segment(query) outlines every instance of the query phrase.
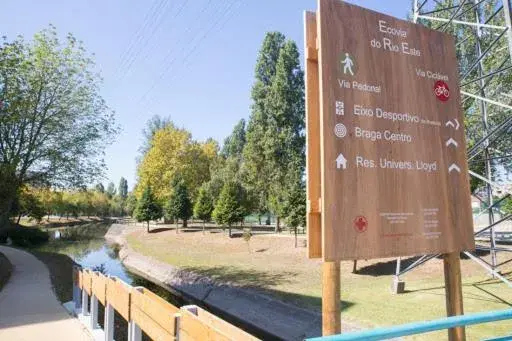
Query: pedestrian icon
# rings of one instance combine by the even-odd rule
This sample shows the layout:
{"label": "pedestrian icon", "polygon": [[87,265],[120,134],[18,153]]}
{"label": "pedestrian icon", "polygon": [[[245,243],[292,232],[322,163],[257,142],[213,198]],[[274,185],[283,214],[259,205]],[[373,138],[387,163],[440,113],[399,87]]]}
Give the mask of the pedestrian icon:
{"label": "pedestrian icon", "polygon": [[344,58],[341,62],[343,65],[343,73],[345,74],[350,73],[353,77],[354,73],[352,69],[352,68],[354,65],[354,63],[349,54],[350,53],[345,53],[345,60]]}
{"label": "pedestrian icon", "polygon": [[345,115],[344,114],[344,102],[342,101],[337,101],[335,102],[336,110],[336,115],[341,116]]}
{"label": "pedestrian icon", "polygon": [[337,169],[346,169],[347,165],[347,161],[345,157],[340,153],[336,159],[336,165]]}

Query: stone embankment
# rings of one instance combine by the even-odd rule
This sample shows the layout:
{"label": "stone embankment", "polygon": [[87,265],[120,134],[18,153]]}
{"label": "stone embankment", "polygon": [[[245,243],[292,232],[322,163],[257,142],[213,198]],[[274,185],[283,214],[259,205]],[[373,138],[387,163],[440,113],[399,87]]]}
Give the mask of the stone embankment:
{"label": "stone embankment", "polygon": [[251,329],[263,331],[274,336],[278,339],[291,340],[302,340],[306,337],[317,336],[321,335],[321,317],[320,313],[303,309],[260,293],[253,290],[224,283],[219,283],[207,278],[140,254],[130,249],[126,241],[126,235],[136,230],[133,225],[126,225],[114,224],[105,236],[106,241],[111,244],[115,243],[120,245],[119,257],[124,265],[131,271],[166,288],[172,292],[208,309],[214,314],[225,315],[238,320]]}

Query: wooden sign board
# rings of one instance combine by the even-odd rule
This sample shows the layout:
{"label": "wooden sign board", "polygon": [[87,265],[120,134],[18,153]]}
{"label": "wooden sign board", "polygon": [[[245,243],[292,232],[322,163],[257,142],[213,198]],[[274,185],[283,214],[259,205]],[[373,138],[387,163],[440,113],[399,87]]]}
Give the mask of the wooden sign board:
{"label": "wooden sign board", "polygon": [[319,207],[322,221],[322,256],[325,261],[377,258],[451,252],[474,249],[473,227],[465,140],[454,41],[449,35],[337,0],[320,0],[316,18],[318,55],[320,128],[320,155],[321,199]]}

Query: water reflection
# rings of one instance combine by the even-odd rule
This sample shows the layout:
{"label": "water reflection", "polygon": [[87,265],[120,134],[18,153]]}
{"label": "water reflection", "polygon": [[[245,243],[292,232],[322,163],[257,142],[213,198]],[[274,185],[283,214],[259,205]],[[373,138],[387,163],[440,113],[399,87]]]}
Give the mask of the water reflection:
{"label": "water reflection", "polygon": [[104,239],[104,236],[110,226],[109,224],[91,224],[87,225],[48,230],[52,239],[48,243],[37,248],[39,251],[63,253],[67,255],[84,268],[89,268],[103,273],[106,275],[116,276],[127,283],[136,286],[143,286],[156,293],[160,296],[172,303],[178,303],[178,299],[171,293],[158,285],[128,271],[118,258],[118,248],[107,245]]}

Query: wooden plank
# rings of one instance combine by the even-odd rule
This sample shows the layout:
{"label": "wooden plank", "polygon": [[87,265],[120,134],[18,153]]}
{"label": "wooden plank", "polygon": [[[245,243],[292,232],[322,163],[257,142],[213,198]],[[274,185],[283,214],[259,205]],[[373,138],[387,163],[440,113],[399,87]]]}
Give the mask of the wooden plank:
{"label": "wooden plank", "polygon": [[79,289],[82,289],[83,287],[83,270],[79,270],[77,271],[78,275],[77,274],[78,281],[77,285]]}
{"label": "wooden plank", "polygon": [[140,309],[135,305],[132,304],[131,309],[131,318],[151,339],[155,341],[170,341],[175,340],[174,328],[175,320],[174,322],[175,316],[173,315],[168,316],[172,319],[172,333],[165,329],[151,317],[147,315],[144,311]]}
{"label": "wooden plank", "polygon": [[187,310],[182,308],[181,310],[180,329],[180,340],[193,341],[215,340],[216,341],[240,341],[240,339],[233,339],[229,337],[220,331],[200,320],[198,317]]}
{"label": "wooden plank", "polygon": [[225,335],[232,340],[255,341],[259,339],[246,332],[235,326],[225,321],[203,309],[197,306],[197,317],[208,325],[221,332]]}
{"label": "wooden plank", "polygon": [[[447,316],[464,315],[463,306],[462,285],[461,278],[460,257],[459,252],[453,252],[444,255],[443,259],[444,267],[446,303]],[[452,328],[448,330],[449,341],[461,341],[466,340],[465,329],[462,325],[461,327]]]}
{"label": "wooden plank", "polygon": [[122,317],[128,321],[130,320],[130,295],[131,287],[126,284],[119,279],[114,277],[107,280],[106,301],[113,306],[113,307]]}
{"label": "wooden plank", "polygon": [[324,262],[322,265],[322,335],[324,336],[338,334],[341,332],[341,323],[340,316],[341,312],[340,289],[340,262]]}
{"label": "wooden plank", "polygon": [[[146,314],[146,316],[152,320],[168,333],[174,336],[175,332],[175,315],[180,312],[179,308],[174,306],[160,297],[145,288],[140,288],[142,292],[136,289],[131,291],[131,308],[133,313],[134,306]],[[131,318],[137,322],[133,316]]]}
{"label": "wooden plank", "polygon": [[89,296],[92,294],[92,274],[90,270],[86,269],[82,271],[82,280],[83,282],[82,287]]}
{"label": "wooden plank", "polygon": [[102,274],[98,272],[93,272],[91,278],[92,276],[92,290],[93,294],[97,297],[98,301],[105,305],[106,301],[106,295],[107,277]]}
{"label": "wooden plank", "polygon": [[316,36],[317,38],[316,12],[304,12],[305,44],[305,50],[307,53],[305,64],[305,88],[306,110],[306,150],[307,197],[308,209],[307,217],[308,249],[308,254],[309,258],[322,258],[321,225],[320,199],[321,193],[321,185],[320,134],[319,88],[318,58]]}

